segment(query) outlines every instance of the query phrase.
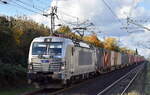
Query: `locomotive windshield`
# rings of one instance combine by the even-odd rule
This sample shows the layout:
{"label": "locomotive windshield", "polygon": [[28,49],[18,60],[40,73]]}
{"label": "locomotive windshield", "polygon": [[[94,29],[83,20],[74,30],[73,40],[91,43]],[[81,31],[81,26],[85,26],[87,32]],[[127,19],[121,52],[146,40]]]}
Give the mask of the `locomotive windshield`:
{"label": "locomotive windshield", "polygon": [[56,55],[61,55],[62,51],[62,42],[52,42],[48,43],[42,42],[34,42],[32,48],[32,55],[51,55],[49,54]]}

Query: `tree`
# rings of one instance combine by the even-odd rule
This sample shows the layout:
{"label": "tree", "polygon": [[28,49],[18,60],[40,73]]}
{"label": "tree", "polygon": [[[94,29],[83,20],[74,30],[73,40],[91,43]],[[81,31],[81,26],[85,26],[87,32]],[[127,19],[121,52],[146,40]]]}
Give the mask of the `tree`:
{"label": "tree", "polygon": [[116,39],[114,38],[108,37],[110,38],[106,38],[104,41],[104,48],[110,50],[119,51],[119,47]]}
{"label": "tree", "polygon": [[97,47],[99,47],[103,48],[103,42],[100,41],[96,35],[91,35],[89,36],[84,36],[83,39],[84,41],[93,45]]}
{"label": "tree", "polygon": [[135,51],[127,48],[128,47],[122,47],[121,49],[120,47],[120,52],[133,55],[135,54]]}
{"label": "tree", "polygon": [[34,22],[34,21],[29,20],[17,19],[10,17],[0,17],[0,50],[0,60],[4,63],[18,63],[16,64],[23,63],[27,64],[27,58],[30,45],[31,41],[36,37],[40,36],[44,36],[49,35],[49,29],[43,25],[39,25],[39,24]]}
{"label": "tree", "polygon": [[57,34],[58,33],[66,34],[71,32],[71,28],[70,30],[69,26],[62,26],[57,30]]}

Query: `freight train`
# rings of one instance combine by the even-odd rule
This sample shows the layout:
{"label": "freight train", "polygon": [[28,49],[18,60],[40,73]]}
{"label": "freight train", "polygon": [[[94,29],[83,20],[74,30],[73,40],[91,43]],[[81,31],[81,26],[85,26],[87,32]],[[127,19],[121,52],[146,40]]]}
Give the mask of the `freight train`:
{"label": "freight train", "polygon": [[72,40],[64,38],[58,37],[49,36],[47,37],[38,37],[33,40],[30,46],[28,62],[28,79],[29,83],[31,83],[35,84],[39,86],[43,85],[45,86],[49,85],[49,86],[54,88],[57,87],[62,87],[65,85],[71,84],[74,81],[87,79],[93,77],[98,74],[104,72],[108,72],[116,69],[120,69],[126,66],[142,62],[145,60],[144,57],[137,55],[130,55],[108,50],[102,48],[90,47],[92,46],[82,42],[81,42],[77,44],[74,44]]}

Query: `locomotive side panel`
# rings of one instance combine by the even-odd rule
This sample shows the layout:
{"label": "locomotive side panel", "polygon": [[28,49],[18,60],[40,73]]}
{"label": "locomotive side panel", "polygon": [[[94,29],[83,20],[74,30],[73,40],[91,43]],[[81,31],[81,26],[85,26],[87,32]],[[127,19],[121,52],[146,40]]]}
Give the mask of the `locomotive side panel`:
{"label": "locomotive side panel", "polygon": [[72,60],[71,63],[67,63],[71,65],[70,67],[74,67],[72,69],[73,72],[71,72],[71,76],[80,75],[85,73],[94,72],[95,70],[95,62],[96,64],[95,59],[94,50],[89,49],[85,48],[77,47],[72,47],[74,48],[73,53],[74,54],[70,60]]}
{"label": "locomotive side panel", "polygon": [[79,51],[78,64],[79,65],[81,66],[86,65],[92,65],[92,52],[89,52],[82,50],[80,51]]}
{"label": "locomotive side panel", "polygon": [[76,56],[73,52],[74,49],[73,46],[67,46],[66,50],[67,48],[67,50],[65,54],[66,54],[65,57],[65,68],[63,73],[65,74],[63,75],[67,75],[62,78],[63,79],[70,79],[72,75],[73,72],[74,74],[75,69],[74,71],[75,66],[74,62],[75,60],[74,56]]}

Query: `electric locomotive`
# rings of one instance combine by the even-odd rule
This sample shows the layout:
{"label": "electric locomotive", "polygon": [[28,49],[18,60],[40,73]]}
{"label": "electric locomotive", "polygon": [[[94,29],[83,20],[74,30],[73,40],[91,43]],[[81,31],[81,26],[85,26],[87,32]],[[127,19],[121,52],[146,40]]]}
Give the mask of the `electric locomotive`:
{"label": "electric locomotive", "polygon": [[74,44],[72,41],[72,40],[64,38],[48,36],[49,37],[41,37],[35,38],[32,42],[30,46],[28,62],[28,82],[31,83],[35,84],[39,86],[42,85],[46,86],[47,85],[54,88],[57,87],[61,87],[70,83],[70,81],[76,80],[79,79],[83,79],[95,74],[95,50],[90,48],[91,47],[87,44],[83,43],[80,42],[76,47]]}

